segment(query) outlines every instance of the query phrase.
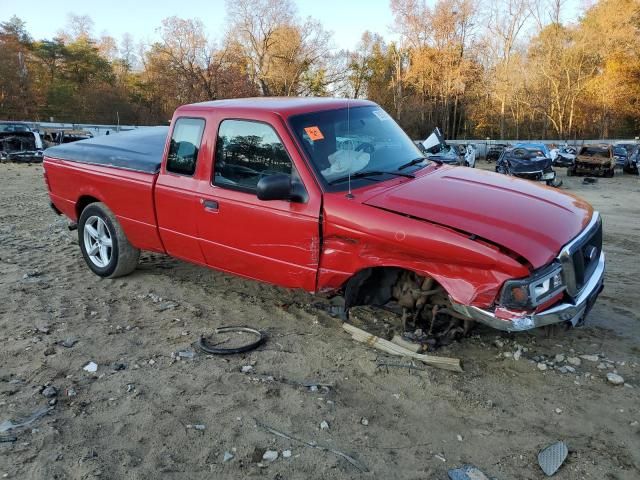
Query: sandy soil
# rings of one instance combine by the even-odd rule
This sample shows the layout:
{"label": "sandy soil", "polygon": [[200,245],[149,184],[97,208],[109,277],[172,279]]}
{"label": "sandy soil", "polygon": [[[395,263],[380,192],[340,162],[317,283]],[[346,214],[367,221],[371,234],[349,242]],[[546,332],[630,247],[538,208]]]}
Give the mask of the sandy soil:
{"label": "sandy soil", "polygon": [[[377,368],[378,353],[349,339],[338,322],[316,306],[318,299],[306,294],[244,280],[161,256],[145,254],[136,273],[119,280],[103,280],[92,274],[82,260],[74,233],[49,208],[40,166],[0,165],[0,421],[24,419],[48,402],[41,392],[46,384],[58,389],[57,403],[46,416],[14,432],[15,442],[0,442],[0,478],[41,479],[131,478],[137,479],[271,478],[275,479],[342,478],[446,478],[446,470],[469,462],[496,479],[543,479],[536,460],[538,451],[551,442],[565,439],[571,452],[557,479],[640,479],[640,298],[640,185],[638,177],[619,174],[613,179],[600,179],[596,185],[582,185],[580,178],[564,178],[566,190],[584,197],[603,213],[608,264],[606,286],[585,327],[547,337],[541,332],[506,335],[479,327],[473,337],[439,350],[437,354],[463,358],[466,372],[458,374],[433,369]],[[252,324],[269,332],[269,342],[257,351],[225,358],[198,354],[192,359],[174,361],[172,353],[188,349],[199,335],[228,324]],[[334,453],[311,448],[268,432],[260,424],[347,453],[369,471],[364,473]],[[598,361],[581,360],[574,373],[563,373],[552,364],[556,356],[600,355]],[[604,375],[615,368],[628,385],[612,386]],[[263,451],[278,450],[277,461],[260,466]],[[309,381],[334,385],[328,392],[298,385]],[[396,320],[386,313],[375,314],[377,322],[395,324]],[[539,370],[533,356],[550,360],[546,371]],[[89,360],[99,365],[95,375],[82,370]],[[78,340],[70,349],[59,344],[70,336]],[[520,347],[522,355],[517,361],[509,356]],[[248,364],[254,367],[248,374],[240,371]],[[282,451],[291,450],[291,458],[283,458]],[[225,451],[235,456],[224,463]]]}

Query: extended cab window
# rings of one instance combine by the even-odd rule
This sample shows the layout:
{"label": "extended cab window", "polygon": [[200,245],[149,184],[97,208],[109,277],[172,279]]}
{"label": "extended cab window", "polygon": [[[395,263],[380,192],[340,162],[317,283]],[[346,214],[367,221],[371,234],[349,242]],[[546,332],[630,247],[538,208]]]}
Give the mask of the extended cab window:
{"label": "extended cab window", "polygon": [[216,150],[214,173],[214,185],[250,192],[254,192],[260,179],[265,176],[276,174],[292,174],[292,163],[281,141],[271,126],[260,122],[236,120],[224,120],[221,124],[219,129]]}
{"label": "extended cab window", "polygon": [[205,125],[204,119],[188,118],[179,118],[176,122],[173,131],[167,161],[167,171],[178,174],[191,176],[195,173],[196,163],[199,150]]}

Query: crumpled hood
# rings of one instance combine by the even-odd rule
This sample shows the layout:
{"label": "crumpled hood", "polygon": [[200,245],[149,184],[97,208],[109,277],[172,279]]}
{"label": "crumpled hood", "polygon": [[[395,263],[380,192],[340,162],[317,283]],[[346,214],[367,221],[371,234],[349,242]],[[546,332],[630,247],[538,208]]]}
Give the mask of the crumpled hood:
{"label": "crumpled hood", "polygon": [[536,268],[546,265],[558,254],[561,248],[573,238],[586,226],[592,215],[592,207],[583,200],[531,182],[499,174],[461,167],[454,168],[443,166],[431,172],[395,186],[364,200],[364,204],[446,226],[483,238],[508,249],[525,258]]}

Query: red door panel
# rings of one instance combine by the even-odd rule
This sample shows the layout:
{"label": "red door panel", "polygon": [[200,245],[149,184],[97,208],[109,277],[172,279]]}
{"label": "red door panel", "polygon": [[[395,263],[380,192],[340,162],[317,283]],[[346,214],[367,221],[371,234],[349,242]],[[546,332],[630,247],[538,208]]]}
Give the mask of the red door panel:
{"label": "red door panel", "polygon": [[318,264],[319,238],[319,217],[313,211],[310,216],[309,205],[282,201],[261,201],[253,194],[229,190],[219,187],[208,185],[202,191],[198,228],[203,252],[207,263],[212,267],[247,277],[291,288],[302,288],[308,291],[314,291]]}

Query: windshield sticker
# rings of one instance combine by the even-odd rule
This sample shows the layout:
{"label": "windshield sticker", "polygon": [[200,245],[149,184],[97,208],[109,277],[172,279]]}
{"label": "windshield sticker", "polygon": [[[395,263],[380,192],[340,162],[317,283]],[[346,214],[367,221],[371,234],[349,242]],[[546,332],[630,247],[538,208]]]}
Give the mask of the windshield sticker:
{"label": "windshield sticker", "polygon": [[379,109],[377,110],[373,110],[372,114],[373,113],[380,121],[383,121],[391,119],[390,115],[383,110]]}
{"label": "windshield sticker", "polygon": [[313,126],[309,127],[303,128],[308,136],[309,136],[310,140],[314,141],[323,140],[324,138],[323,134],[317,126]]}

